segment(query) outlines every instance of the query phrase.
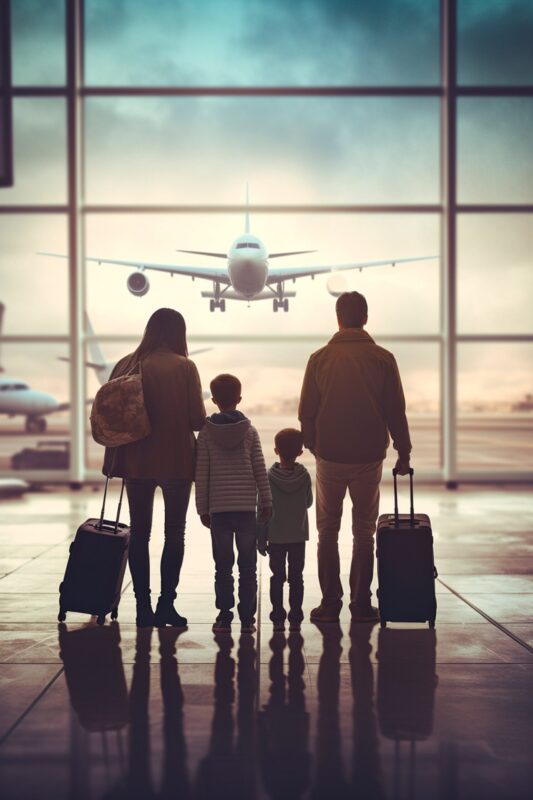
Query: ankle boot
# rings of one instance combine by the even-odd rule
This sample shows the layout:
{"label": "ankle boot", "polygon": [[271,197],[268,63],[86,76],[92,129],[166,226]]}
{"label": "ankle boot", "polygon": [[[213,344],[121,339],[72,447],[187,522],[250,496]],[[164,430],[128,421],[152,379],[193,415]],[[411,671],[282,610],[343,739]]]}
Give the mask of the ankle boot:
{"label": "ankle boot", "polygon": [[141,628],[146,627],[152,627],[156,625],[155,617],[150,600],[143,600],[141,601],[137,600],[136,607],[136,625]]}
{"label": "ankle boot", "polygon": [[155,623],[159,628],[168,625],[175,627],[184,628],[187,626],[187,619],[179,614],[175,609],[172,600],[160,597],[158,601],[155,616]]}

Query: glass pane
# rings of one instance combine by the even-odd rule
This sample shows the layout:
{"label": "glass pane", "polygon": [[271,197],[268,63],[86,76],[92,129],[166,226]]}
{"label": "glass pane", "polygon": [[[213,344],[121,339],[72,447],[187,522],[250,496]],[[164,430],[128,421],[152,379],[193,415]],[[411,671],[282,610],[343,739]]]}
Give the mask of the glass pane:
{"label": "glass pane", "polygon": [[[295,334],[328,336],[335,328],[334,299],[328,291],[360,290],[367,298],[370,311],[369,331],[381,334],[437,333],[439,325],[439,260],[379,266],[367,269],[298,279],[295,284],[287,282],[284,289],[297,294],[289,299],[289,313],[273,314],[273,297],[254,303],[226,300],[226,314],[209,312],[209,299],[201,296],[202,291],[212,291],[212,282],[148,271],[149,291],[142,296],[134,296],[128,291],[126,283],[134,268],[110,264],[87,263],[87,307],[97,335],[108,333],[138,335],[143,331],[148,315],[160,306],[171,305],[180,309],[188,320],[191,333],[213,334],[214,341],[221,334],[249,334],[274,335]],[[269,259],[269,269],[334,264],[435,255],[439,252],[439,215],[251,214],[251,231],[259,237],[270,253],[311,250],[308,254]],[[173,265],[212,266],[227,270],[227,260],[176,252],[178,248],[227,253],[232,241],[244,231],[244,214],[121,215],[90,215],[87,220],[87,256]],[[119,302],[122,314],[115,314]]]}
{"label": "glass pane", "polygon": [[253,85],[431,84],[438,82],[439,61],[438,22],[438,0],[426,0],[422,3],[411,0],[360,0],[356,3],[322,1],[310,2],[286,2],[282,0],[204,0],[196,3],[171,0],[130,0],[126,3],[111,3],[106,0],[86,0],[86,79],[88,84],[135,85]]}
{"label": "glass pane", "polygon": [[458,100],[458,193],[460,202],[497,203],[530,203],[533,199],[533,140],[531,136],[533,125],[533,100],[529,98],[470,98]]}
{"label": "glass pane", "polygon": [[507,472],[516,471],[527,471],[533,469],[533,344],[488,344],[464,344],[459,346],[458,357],[458,404],[459,418],[458,441],[458,460],[460,469],[486,471],[497,469]]}
{"label": "glass pane", "polygon": [[244,198],[246,181],[250,182],[252,201],[259,203],[437,202],[439,187],[439,106],[437,98],[218,98],[195,98],[89,99],[86,108],[87,142],[87,194],[89,202],[186,203],[240,203]]}
{"label": "glass pane", "polygon": [[68,365],[64,360],[68,355],[67,344],[47,344],[33,343],[4,345],[2,352],[2,364],[5,371],[0,374],[0,471],[22,476],[26,471],[40,469],[68,469],[70,440],[70,416],[68,408],[69,394]]}
{"label": "glass pane", "polygon": [[64,100],[44,98],[18,98],[13,101],[14,131],[14,187],[0,191],[0,204],[61,203],[66,202],[66,124]]}
{"label": "glass pane", "polygon": [[458,324],[460,333],[531,333],[533,329],[533,318],[531,308],[533,292],[533,215],[490,215],[460,215],[458,223]]}
{"label": "glass pane", "polygon": [[529,84],[533,83],[533,6],[530,0],[512,0],[506,3],[499,0],[458,0],[458,75],[460,83],[473,85],[486,84]]}
{"label": "glass pane", "polygon": [[[214,337],[210,351],[195,354],[196,349],[206,347],[205,343],[190,342],[191,355],[199,370],[204,390],[208,390],[213,377],[223,371],[230,371],[241,379],[243,386],[242,411],[250,417],[259,430],[267,463],[272,463],[275,459],[273,444],[275,433],[285,427],[298,427],[297,410],[304,370],[310,354],[327,342],[327,337],[313,341],[299,342],[295,341],[218,343]],[[414,450],[413,457],[416,468],[421,470],[438,469],[440,454],[439,407],[439,362],[437,345],[411,345],[383,342],[383,346],[393,351],[399,364],[408,404],[408,413]],[[106,371],[121,357],[134,349],[135,343],[103,343],[88,350],[89,361],[105,365]],[[89,468],[101,470],[103,450],[88,437],[87,463]],[[93,397],[100,383],[97,370],[88,369],[87,384],[88,397]],[[314,459],[306,450],[301,461],[314,470]],[[396,455],[391,446],[385,469],[392,469]],[[217,409],[209,399],[205,399],[208,415]]]}
{"label": "glass pane", "polygon": [[11,3],[12,15],[12,58],[13,84],[18,85],[61,85],[65,83],[66,76],[65,63],[65,15],[64,0],[17,0]]}
{"label": "glass pane", "polygon": [[0,215],[0,278],[1,292],[0,301],[5,305],[4,332],[8,334],[66,334],[68,330],[68,266],[66,261],[47,258],[37,255],[38,251],[67,252],[67,231],[65,218],[61,215]]}

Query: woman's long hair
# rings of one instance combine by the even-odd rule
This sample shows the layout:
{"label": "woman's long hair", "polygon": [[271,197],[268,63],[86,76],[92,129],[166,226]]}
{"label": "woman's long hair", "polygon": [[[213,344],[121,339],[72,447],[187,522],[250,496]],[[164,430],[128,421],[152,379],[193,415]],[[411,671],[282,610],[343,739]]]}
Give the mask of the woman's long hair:
{"label": "woman's long hair", "polygon": [[159,348],[164,347],[179,355],[187,356],[188,352],[186,336],[186,324],[183,315],[174,309],[166,308],[160,308],[151,315],[146,326],[143,337],[138,347],[133,354],[133,361],[138,362]]}

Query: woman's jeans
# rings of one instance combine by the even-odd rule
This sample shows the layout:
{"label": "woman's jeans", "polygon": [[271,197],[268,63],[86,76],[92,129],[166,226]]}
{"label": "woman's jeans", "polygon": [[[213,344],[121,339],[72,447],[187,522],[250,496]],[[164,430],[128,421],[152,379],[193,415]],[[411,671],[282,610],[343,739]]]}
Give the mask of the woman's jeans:
{"label": "woman's jeans", "polygon": [[152,524],[154,497],[157,486],[161,487],[165,504],[164,545],[161,561],[161,597],[171,602],[175,599],[184,553],[185,523],[191,488],[191,481],[182,479],[162,480],[139,478],[126,479],[126,488],[130,510],[131,532],[128,560],[133,581],[134,592],[137,601],[148,601],[150,596],[150,568],[149,545]]}

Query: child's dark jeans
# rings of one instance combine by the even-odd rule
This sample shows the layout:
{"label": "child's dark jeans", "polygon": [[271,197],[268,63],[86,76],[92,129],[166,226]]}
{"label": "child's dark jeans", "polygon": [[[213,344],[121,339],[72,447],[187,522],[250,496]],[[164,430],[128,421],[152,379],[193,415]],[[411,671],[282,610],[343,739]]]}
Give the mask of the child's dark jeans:
{"label": "child's dark jeans", "polygon": [[283,588],[288,576],[289,590],[289,612],[288,616],[289,622],[301,623],[303,616],[302,606],[304,593],[303,572],[305,560],[305,542],[285,543],[269,543],[268,548],[270,564],[272,575],[270,581],[270,597],[273,608],[269,618],[274,622],[283,622],[287,616],[283,603]]}
{"label": "child's dark jeans", "polygon": [[256,566],[257,556],[256,547],[257,541],[256,514],[252,511],[237,511],[233,512],[216,512],[211,514],[211,527],[212,547],[215,564],[215,584],[216,608],[220,610],[219,619],[230,622],[233,618],[233,608],[235,604],[234,589],[234,581],[232,571],[235,559],[234,550],[234,536],[238,555],[237,561],[239,572],[239,598],[238,611],[241,622],[246,625],[254,623],[257,603],[257,587]]}

